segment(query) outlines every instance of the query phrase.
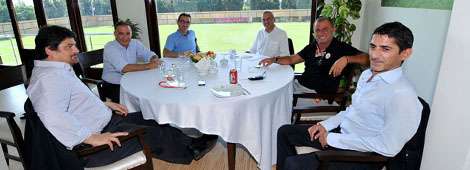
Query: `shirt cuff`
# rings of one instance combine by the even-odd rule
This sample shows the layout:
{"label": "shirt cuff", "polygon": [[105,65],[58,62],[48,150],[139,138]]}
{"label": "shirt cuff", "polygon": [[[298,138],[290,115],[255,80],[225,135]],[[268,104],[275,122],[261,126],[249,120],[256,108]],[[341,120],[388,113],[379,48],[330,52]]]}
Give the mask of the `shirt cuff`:
{"label": "shirt cuff", "polygon": [[67,146],[67,149],[72,150],[76,145],[80,145],[79,144],[84,142],[87,138],[91,136],[93,132],[92,132],[87,128],[83,128],[79,130],[77,136],[78,136],[78,140],[74,142],[71,146]]}
{"label": "shirt cuff", "polygon": [[336,133],[328,133],[327,138],[327,144],[330,146],[341,149],[345,149],[344,148],[340,143],[340,135],[342,134]]}
{"label": "shirt cuff", "polygon": [[338,127],[339,126],[334,123],[334,121],[333,123],[331,119],[326,119],[326,120],[319,122],[327,131],[329,131]]}

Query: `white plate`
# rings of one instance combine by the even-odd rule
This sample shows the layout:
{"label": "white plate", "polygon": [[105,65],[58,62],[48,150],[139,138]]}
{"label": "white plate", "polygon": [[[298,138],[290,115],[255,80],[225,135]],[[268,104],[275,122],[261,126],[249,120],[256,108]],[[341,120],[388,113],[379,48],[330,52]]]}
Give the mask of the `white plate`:
{"label": "white plate", "polygon": [[239,86],[235,85],[220,85],[222,86],[217,86],[210,89],[211,93],[217,97],[224,98],[229,97],[233,97],[243,95],[245,94],[244,90]]}

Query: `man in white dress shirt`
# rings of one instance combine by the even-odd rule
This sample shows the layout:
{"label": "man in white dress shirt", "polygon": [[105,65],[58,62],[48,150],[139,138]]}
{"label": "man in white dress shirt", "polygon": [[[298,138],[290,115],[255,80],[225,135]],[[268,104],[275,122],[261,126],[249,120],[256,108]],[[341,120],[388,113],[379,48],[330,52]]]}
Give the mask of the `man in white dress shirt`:
{"label": "man in white dress shirt", "polygon": [[35,111],[46,128],[56,139],[69,150],[82,143],[94,146],[109,145],[110,149],[87,157],[86,167],[102,166],[113,162],[141,150],[136,140],[120,143],[117,137],[127,135],[129,130],[141,127],[145,129],[144,139],[151,149],[154,156],[169,162],[189,164],[193,159],[199,159],[212,148],[206,145],[206,138],[193,139],[185,135],[179,130],[168,125],[159,125],[155,120],[144,120],[141,112],[128,113],[127,107],[110,101],[103,102],[89,90],[87,86],[77,78],[71,66],[79,61],[77,57],[78,51],[74,38],[74,33],[66,28],[58,26],[49,26],[40,29],[35,39],[36,53],[31,79],[27,92]]}
{"label": "man in white dress shirt", "polygon": [[288,39],[287,35],[285,31],[279,28],[274,24],[275,18],[271,11],[264,11],[262,21],[264,29],[259,30],[255,40],[249,52],[252,53],[270,57],[277,56],[290,56],[288,45]]}
{"label": "man in white dress shirt", "polygon": [[[357,88],[352,97],[352,104],[345,110],[330,118],[320,122],[313,126],[291,125],[282,126],[278,131],[277,168],[282,170],[317,169],[320,164],[313,153],[297,155],[295,146],[310,146],[321,150],[330,149],[344,149],[365,152],[374,152],[389,157],[395,156],[412,137],[417,131],[421,117],[422,106],[418,99],[414,87],[404,74],[400,65],[412,54],[413,35],[410,29],[398,22],[384,24],[376,29],[372,35],[369,50],[371,67],[363,72],[359,79]],[[349,163],[335,166],[336,169],[374,169],[376,165],[364,165]],[[339,127],[340,133],[330,131]]]}
{"label": "man in white dress shirt", "polygon": [[[104,64],[102,78],[104,80],[103,87],[105,96],[114,102],[119,103],[120,87],[120,81],[123,73],[147,70],[157,68],[160,62],[157,55],[152,51],[146,47],[139,41],[131,38],[132,36],[132,31],[128,23],[122,22],[118,22],[114,32],[115,40],[107,43],[104,48],[103,59]],[[145,61],[147,63],[137,63],[138,59]]]}

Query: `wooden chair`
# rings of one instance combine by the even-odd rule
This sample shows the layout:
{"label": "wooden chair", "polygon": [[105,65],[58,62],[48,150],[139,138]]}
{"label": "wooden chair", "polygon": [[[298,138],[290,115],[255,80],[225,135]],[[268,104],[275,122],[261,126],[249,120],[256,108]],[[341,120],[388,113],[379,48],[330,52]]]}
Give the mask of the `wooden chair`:
{"label": "wooden chair", "polygon": [[320,162],[320,170],[327,170],[330,164],[336,162],[348,162],[355,163],[374,164],[381,165],[385,166],[387,170],[419,170],[424,146],[425,136],[428,121],[430,113],[430,108],[427,102],[421,98],[418,97],[423,107],[421,118],[418,129],[414,136],[407,142],[399,153],[394,157],[387,157],[371,152],[345,151],[336,151],[332,150],[324,151],[320,151],[314,152],[316,156]]}
{"label": "wooden chair", "polygon": [[[110,148],[106,145],[94,147],[84,144],[77,145],[73,150],[69,150],[56,139],[45,127],[35,112],[29,99],[25,102],[26,119],[25,138],[23,156],[24,154],[25,169],[83,169],[83,168],[92,170],[105,169],[146,169],[150,170],[153,169],[152,158],[150,149],[144,142],[143,135],[145,132],[143,128],[136,129],[128,134],[130,135],[118,137],[121,143],[131,139],[137,138],[143,149],[143,150],[108,165],[90,168],[83,167],[84,163],[82,159],[85,156],[97,153]],[[49,153],[54,153],[51,155],[45,155]]]}
{"label": "wooden chair", "polygon": [[36,54],[35,50],[33,49],[22,49],[24,50],[20,50],[20,54],[24,61],[22,60],[23,63],[21,63],[25,66],[26,74],[27,79],[26,80],[25,78],[25,85],[27,88],[28,82],[27,80],[29,80],[30,76],[31,77],[33,66],[34,68],[34,57]]}
{"label": "wooden chair", "polygon": [[0,90],[1,90],[12,87],[18,85],[22,84],[27,80],[26,75],[25,69],[23,65],[14,66],[10,66],[0,65]]}
{"label": "wooden chair", "polygon": [[[0,138],[0,143],[3,150],[4,157],[8,167],[10,164],[10,160],[14,160],[19,162],[25,167],[23,158],[24,148],[24,142],[23,138],[22,133],[14,118],[16,116],[13,112],[8,112],[0,111],[0,119],[2,120],[2,124],[4,120],[5,120],[8,126],[6,127],[2,126]],[[9,152],[8,147],[8,146],[15,147],[17,150],[18,155],[13,154]],[[7,134],[9,129],[10,134]],[[8,130],[6,129],[2,129],[4,128],[8,128]]]}
{"label": "wooden chair", "polygon": [[[292,39],[290,38],[288,38],[288,42],[289,54],[291,55],[295,54],[295,52]],[[295,71],[295,64],[291,64],[292,69]]]}
{"label": "wooden chair", "polygon": [[197,38],[195,38],[196,49],[196,53],[199,53],[200,51],[200,47],[199,47],[197,42]]}
{"label": "wooden chair", "polygon": [[78,55],[80,71],[76,72],[78,77],[86,84],[92,84],[96,85],[99,96],[102,101],[106,100],[105,94],[104,96],[103,82],[101,78],[103,70],[103,68],[101,68],[91,67],[101,64],[103,64],[103,49],[98,49],[100,50],[96,50],[85,52],[79,53]]}
{"label": "wooden chair", "polygon": [[[8,112],[0,111],[0,122],[1,120],[0,128],[0,144],[2,148],[5,160],[8,166],[10,165],[10,160],[14,160],[20,162],[24,168],[23,153],[23,136],[19,127],[14,119],[16,115],[12,112]],[[22,84],[26,81],[26,74],[24,65],[12,66],[8,66],[0,65],[0,90],[2,90],[15,86]],[[8,146],[16,148],[18,155],[9,152]]]}
{"label": "wooden chair", "polygon": [[[318,119],[308,120],[301,120],[301,117],[306,114],[308,114],[311,116],[318,116],[320,120],[326,117],[334,115],[340,111],[345,109],[348,103],[349,96],[352,94],[351,84],[352,85],[354,75],[356,71],[359,67],[353,64],[350,64],[343,70],[342,79],[345,80],[342,86],[343,87],[339,87],[336,93],[294,93],[293,98],[293,107],[291,123],[296,124],[310,124],[314,123],[318,121]],[[326,100],[328,104],[326,105],[316,105],[311,102],[307,105],[297,106],[299,99],[317,99]],[[300,74],[295,75],[295,79],[299,79]],[[336,102],[336,104],[333,103]]]}

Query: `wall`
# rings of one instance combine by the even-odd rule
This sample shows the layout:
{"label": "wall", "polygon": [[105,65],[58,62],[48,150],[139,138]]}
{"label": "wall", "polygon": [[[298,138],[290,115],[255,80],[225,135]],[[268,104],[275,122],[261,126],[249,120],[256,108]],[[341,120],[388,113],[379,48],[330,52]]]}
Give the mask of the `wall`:
{"label": "wall", "polygon": [[468,114],[468,97],[470,93],[467,89],[470,79],[468,75],[470,72],[470,31],[470,24],[468,21],[470,1],[466,0],[454,0],[454,4],[449,26],[449,30],[447,36],[435,93],[434,100],[431,110],[431,115],[426,136],[426,141],[423,160],[421,169],[426,170],[470,170],[470,125],[468,122],[470,119],[470,114]]}
{"label": "wall", "polygon": [[415,38],[412,57],[407,61],[405,63],[403,67],[406,74],[414,84],[419,95],[430,103],[432,102],[437,76],[439,71],[439,67],[442,54],[451,11],[447,10],[420,9],[414,8],[382,7],[379,0],[363,0],[363,5],[364,15],[362,15],[362,32],[360,33],[360,49],[367,51],[371,34],[375,28],[386,22],[399,21],[410,28],[413,32]]}
{"label": "wall", "polygon": [[116,6],[118,13],[118,18],[123,19],[121,20],[129,19],[134,22],[138,24],[141,29],[140,35],[140,39],[143,44],[147,47],[151,47],[149,45],[148,31],[145,6],[144,0],[116,0]]}

